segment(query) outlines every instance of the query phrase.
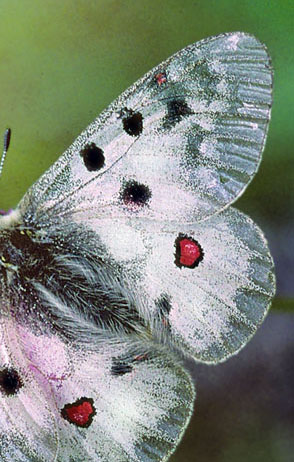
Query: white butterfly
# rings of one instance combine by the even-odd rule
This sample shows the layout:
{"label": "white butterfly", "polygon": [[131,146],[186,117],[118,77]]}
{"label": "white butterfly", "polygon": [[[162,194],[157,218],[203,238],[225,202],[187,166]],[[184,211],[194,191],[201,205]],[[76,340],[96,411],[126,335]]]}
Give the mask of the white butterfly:
{"label": "white butterfly", "polygon": [[258,227],[245,215],[228,206],[240,196],[257,170],[264,146],[272,100],[272,72],[266,48],[252,36],[237,32],[206,39],[185,48],[151,71],[114,101],[78,138],[64,154],[30,189],[13,212],[0,218],[1,353],[0,358],[0,460],[20,462],[122,462],[157,461],[166,460],[176,447],[191,416],[195,391],[188,374],[182,367],[180,354],[187,354],[202,362],[217,364],[241,349],[252,336],[265,317],[275,286],[272,261],[266,241]]}

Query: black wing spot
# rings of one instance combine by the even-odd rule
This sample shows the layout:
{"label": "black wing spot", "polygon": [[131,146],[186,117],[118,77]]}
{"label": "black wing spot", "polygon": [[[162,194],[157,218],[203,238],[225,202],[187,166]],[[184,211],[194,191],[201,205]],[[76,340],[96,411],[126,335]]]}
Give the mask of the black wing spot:
{"label": "black wing spot", "polygon": [[96,144],[92,142],[92,143],[86,145],[80,152],[80,154],[84,161],[84,163],[88,171],[98,171],[104,166],[105,160],[104,154],[102,149],[96,146]]}
{"label": "black wing spot", "polygon": [[169,330],[170,329],[170,325],[168,317],[172,308],[171,300],[170,296],[164,293],[156,300],[155,301],[155,305],[157,309],[156,317],[159,323],[159,327],[165,326],[164,327]]}
{"label": "black wing spot", "polygon": [[148,186],[139,183],[134,180],[131,180],[123,184],[122,190],[120,194],[122,201],[127,205],[134,205],[143,206],[148,202],[152,195],[150,190]]}
{"label": "black wing spot", "polygon": [[18,372],[13,368],[6,367],[0,371],[0,388],[1,392],[7,396],[11,396],[16,394],[23,385],[23,383],[20,376]]}
{"label": "black wing spot", "polygon": [[125,362],[113,359],[112,362],[111,371],[111,375],[115,376],[119,376],[124,375],[127,373],[128,373],[132,372],[133,368],[132,365]]}
{"label": "black wing spot", "polygon": [[112,360],[111,370],[110,371],[112,376],[121,376],[132,372],[135,367],[140,363],[150,360],[150,354],[146,352],[142,352],[134,351],[127,354],[118,358],[113,357]]}
{"label": "black wing spot", "polygon": [[167,106],[167,114],[164,121],[164,128],[171,128],[173,127],[183,119],[183,117],[190,116],[188,115],[194,114],[192,110],[184,99],[176,99],[178,100],[174,100],[168,101]]}
{"label": "black wing spot", "polygon": [[137,137],[138,136],[142,133],[143,129],[143,117],[141,113],[139,112],[133,112],[132,110],[124,109],[125,116],[122,119],[124,131],[131,136]]}

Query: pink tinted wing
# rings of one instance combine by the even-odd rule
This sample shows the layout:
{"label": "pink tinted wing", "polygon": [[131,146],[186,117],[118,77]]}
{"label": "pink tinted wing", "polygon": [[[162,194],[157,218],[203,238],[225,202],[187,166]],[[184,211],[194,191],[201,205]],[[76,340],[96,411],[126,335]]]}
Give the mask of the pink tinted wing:
{"label": "pink tinted wing", "polygon": [[[55,420],[56,416],[54,402],[51,395],[51,390],[47,381],[42,373],[27,357],[19,336],[16,324],[11,320],[2,317],[0,329],[1,342],[0,361],[0,459],[4,462],[28,462],[33,461],[44,462],[53,461],[58,451],[58,431]],[[22,334],[24,343],[29,339],[23,330]],[[41,351],[45,363],[46,349]]]}
{"label": "pink tinted wing", "polygon": [[122,340],[118,345],[104,343],[103,347],[89,354],[82,351],[76,351],[73,359],[74,373],[62,382],[60,388],[56,384],[55,394],[57,406],[60,410],[58,424],[61,442],[59,460],[62,461],[71,455],[75,457],[75,462],[91,461],[108,462],[152,462],[166,460],[176,447],[189,421],[192,412],[194,393],[190,378],[180,365],[172,358],[149,345],[138,343],[134,349],[128,341]]}
{"label": "pink tinted wing", "polygon": [[107,341],[106,335],[103,342],[92,343],[92,349],[74,347],[68,342],[63,342],[58,335],[32,332],[29,328],[4,319],[1,332],[2,338],[0,377],[0,453],[2,462],[61,462],[72,460],[76,462],[155,462],[165,460],[174,450],[181,438],[191,416],[194,397],[194,389],[189,376],[177,361],[149,344],[131,341],[126,337]]}

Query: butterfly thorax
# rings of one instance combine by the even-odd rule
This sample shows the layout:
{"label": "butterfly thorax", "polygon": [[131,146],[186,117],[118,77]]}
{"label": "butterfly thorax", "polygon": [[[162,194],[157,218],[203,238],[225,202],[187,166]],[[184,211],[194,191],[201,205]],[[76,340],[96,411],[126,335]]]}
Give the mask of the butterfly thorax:
{"label": "butterfly thorax", "polygon": [[16,225],[0,230],[0,253],[1,285],[4,283],[10,285],[33,279],[38,279],[44,268],[49,262],[51,258],[48,244],[44,244],[40,242],[37,232],[33,229],[25,228],[21,225]]}

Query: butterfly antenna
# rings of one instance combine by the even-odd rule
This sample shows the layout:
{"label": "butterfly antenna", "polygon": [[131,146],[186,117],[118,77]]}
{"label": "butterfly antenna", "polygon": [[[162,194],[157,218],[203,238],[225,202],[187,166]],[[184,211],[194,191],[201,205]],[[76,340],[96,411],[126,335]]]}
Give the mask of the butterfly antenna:
{"label": "butterfly antenna", "polygon": [[4,163],[9,146],[11,138],[11,129],[9,128],[5,130],[4,137],[4,141],[3,150],[0,163],[0,178],[3,169]]}

